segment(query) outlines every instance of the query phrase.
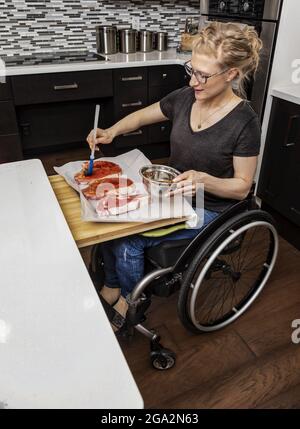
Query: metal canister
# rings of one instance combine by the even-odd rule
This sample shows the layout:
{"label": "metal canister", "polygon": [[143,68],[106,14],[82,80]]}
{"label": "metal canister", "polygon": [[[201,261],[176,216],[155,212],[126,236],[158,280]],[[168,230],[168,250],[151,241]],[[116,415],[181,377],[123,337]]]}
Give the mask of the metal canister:
{"label": "metal canister", "polygon": [[160,51],[164,51],[168,49],[168,33],[166,32],[157,32],[156,37],[156,43],[155,45],[157,50]]}
{"label": "metal canister", "polygon": [[142,52],[149,52],[153,50],[153,32],[152,32],[148,30],[142,30],[138,32],[139,42],[139,50]]}
{"label": "metal canister", "polygon": [[117,51],[117,28],[114,26],[104,26],[106,25],[100,26],[101,25],[97,26],[96,27],[96,33],[97,51],[98,53],[102,53],[107,55],[111,54],[115,54]]}
{"label": "metal canister", "polygon": [[120,52],[125,53],[134,53],[136,52],[137,40],[137,31],[133,29],[121,29],[120,31],[119,29],[120,47]]}

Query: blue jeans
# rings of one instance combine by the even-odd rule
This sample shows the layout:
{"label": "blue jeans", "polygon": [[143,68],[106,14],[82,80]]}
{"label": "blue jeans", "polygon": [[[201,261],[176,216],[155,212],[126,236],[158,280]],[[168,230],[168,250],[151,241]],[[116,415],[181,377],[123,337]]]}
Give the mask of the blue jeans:
{"label": "blue jeans", "polygon": [[105,275],[105,286],[113,288],[121,288],[121,296],[126,297],[133,290],[135,286],[144,276],[144,249],[155,246],[164,241],[170,240],[191,239],[198,235],[201,229],[219,215],[219,213],[207,210],[204,210],[204,216],[203,225],[198,229],[188,229],[176,231],[168,235],[161,237],[144,237],[140,235],[135,235],[126,237],[103,243],[101,245],[104,263]]}

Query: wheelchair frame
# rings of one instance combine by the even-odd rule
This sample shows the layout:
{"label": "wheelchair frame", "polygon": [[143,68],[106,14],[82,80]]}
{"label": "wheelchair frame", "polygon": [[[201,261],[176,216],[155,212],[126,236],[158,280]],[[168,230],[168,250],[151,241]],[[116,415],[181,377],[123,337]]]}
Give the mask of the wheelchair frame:
{"label": "wheelchair frame", "polygon": [[[206,243],[210,240],[221,237],[221,233],[227,232],[223,226],[247,217],[247,213],[252,213],[263,220],[244,225],[236,231],[230,231],[231,235],[226,238],[210,256],[207,263],[211,265],[216,260],[216,253],[220,247],[222,251],[241,233],[248,230],[247,225],[264,225],[269,229],[274,241],[269,263],[265,263],[266,274],[263,280],[241,310],[233,309],[235,314],[222,325],[215,327],[197,327],[196,315],[192,315],[192,323],[186,319],[184,310],[179,311],[180,318],[184,326],[192,332],[210,332],[222,328],[235,320],[244,313],[257,297],[265,285],[272,271],[276,261],[278,250],[278,237],[272,216],[259,209],[254,197],[251,193],[248,198],[232,206],[202,229],[199,233],[187,246],[173,265],[165,267],[159,267],[150,257],[150,261],[154,269],[145,275],[143,279],[139,281],[127,299],[129,307],[127,313],[125,327],[120,331],[126,335],[133,336],[133,328],[149,338],[151,350],[150,355],[153,367],[161,370],[171,368],[175,363],[176,358],[175,353],[163,347],[160,342],[160,337],[158,333],[143,326],[143,323],[146,319],[145,313],[150,305],[153,292],[153,285],[159,281],[164,281],[168,286],[171,293],[179,289],[178,285],[182,282],[183,275],[191,264],[192,257],[203,248],[204,254],[207,247]],[[187,292],[183,293],[180,289],[179,304],[184,308]],[[201,272],[195,288],[199,287],[208,270],[207,267],[205,272]],[[196,288],[194,292],[194,302],[197,295]]]}

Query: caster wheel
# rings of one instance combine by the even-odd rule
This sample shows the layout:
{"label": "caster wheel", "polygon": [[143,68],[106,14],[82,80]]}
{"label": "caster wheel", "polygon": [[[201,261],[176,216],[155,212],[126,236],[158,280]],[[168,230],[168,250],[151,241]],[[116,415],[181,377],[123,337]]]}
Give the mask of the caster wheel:
{"label": "caster wheel", "polygon": [[151,359],[152,365],[155,369],[162,370],[166,370],[171,368],[175,365],[176,359],[175,354],[171,351],[166,349],[162,349],[160,350],[151,352]]}

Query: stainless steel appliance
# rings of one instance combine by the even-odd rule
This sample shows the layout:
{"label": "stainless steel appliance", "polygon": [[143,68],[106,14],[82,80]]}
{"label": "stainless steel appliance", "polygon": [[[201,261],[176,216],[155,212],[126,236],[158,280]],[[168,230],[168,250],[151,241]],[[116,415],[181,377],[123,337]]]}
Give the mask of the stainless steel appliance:
{"label": "stainless steel appliance", "polygon": [[154,38],[153,32],[152,32],[148,30],[142,30],[138,32],[139,44],[138,42],[139,48],[139,50],[142,52],[148,52],[152,51],[153,47],[153,36]]}
{"label": "stainless steel appliance", "polygon": [[137,31],[133,29],[120,29],[119,32],[120,52],[128,54],[131,53],[135,53],[137,49]]}
{"label": "stainless steel appliance", "polygon": [[102,53],[107,55],[114,54],[117,52],[117,28],[114,26],[108,26],[102,25],[104,26],[96,26],[96,36],[97,48],[97,52]]}
{"label": "stainless steel appliance", "polygon": [[254,80],[252,79],[247,88],[247,96],[250,101],[252,106],[262,121],[264,112],[265,104],[272,62],[276,39],[277,31],[282,5],[282,0],[200,0],[200,17],[199,30],[212,20],[216,20],[224,22],[236,22],[242,24],[247,24],[255,28],[263,42],[264,47],[261,57],[261,62],[257,73]]}

